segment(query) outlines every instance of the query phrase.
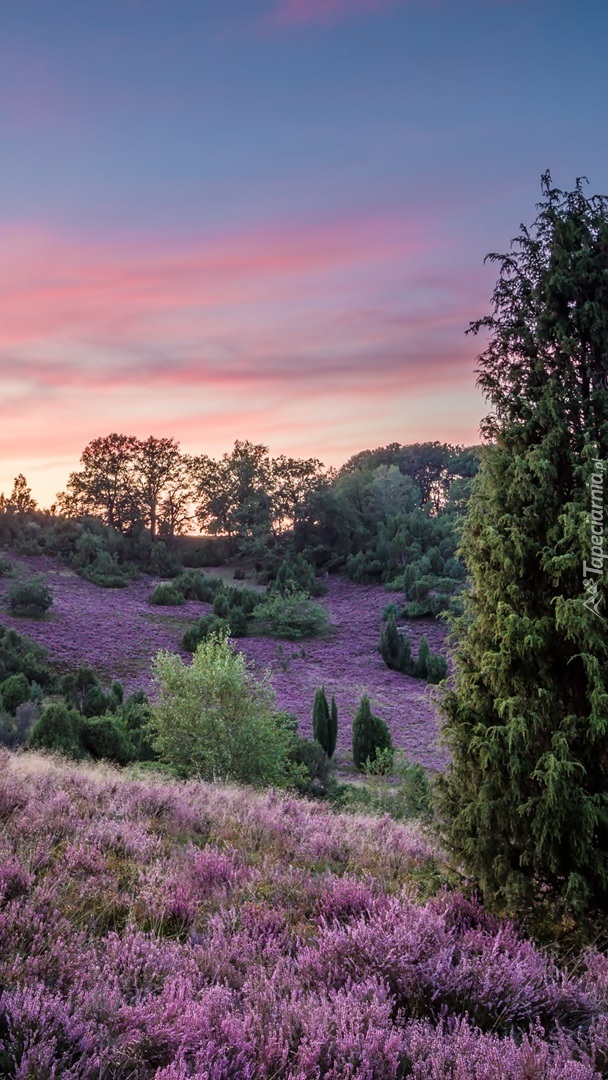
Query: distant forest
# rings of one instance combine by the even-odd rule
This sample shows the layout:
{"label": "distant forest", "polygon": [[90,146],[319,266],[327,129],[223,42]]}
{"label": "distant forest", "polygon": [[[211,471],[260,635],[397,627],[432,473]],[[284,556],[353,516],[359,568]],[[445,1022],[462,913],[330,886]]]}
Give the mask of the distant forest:
{"label": "distant forest", "polygon": [[170,578],[184,566],[218,565],[234,559],[249,560],[264,580],[272,581],[285,559],[300,557],[318,574],[341,570],[356,582],[379,582],[406,593],[410,617],[435,615],[448,608],[467,574],[456,554],[459,523],[467,507],[471,484],[480,464],[481,446],[465,447],[436,442],[390,445],[354,455],[338,470],[325,468],[316,458],[271,457],[267,447],[240,440],[221,459],[183,454],[175,439],[152,437],[142,440],[116,433],[92,441],[82,453],[79,469],[70,475],[66,488],[48,510],[38,509],[24,476],[19,474],[8,497],[0,494],[0,544],[11,545],[18,553],[58,555],[95,584],[117,587],[142,570]]}

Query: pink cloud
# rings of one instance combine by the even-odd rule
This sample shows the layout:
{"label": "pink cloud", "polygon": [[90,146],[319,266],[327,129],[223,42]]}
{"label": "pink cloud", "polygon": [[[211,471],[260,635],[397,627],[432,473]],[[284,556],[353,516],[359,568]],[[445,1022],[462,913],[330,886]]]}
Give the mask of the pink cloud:
{"label": "pink cloud", "polygon": [[386,10],[394,5],[397,0],[278,0],[273,15],[273,21],[278,25],[303,25],[319,23],[332,23],[367,13],[375,14]]}
{"label": "pink cloud", "polygon": [[[313,25],[332,25],[364,15],[378,15],[409,3],[411,7],[415,0],[274,0],[274,6],[268,20],[272,27],[301,27]],[[471,3],[484,7],[495,7],[510,4],[527,4],[530,0],[470,0]],[[418,6],[438,8],[444,5],[447,9],[454,4],[454,0],[418,0]]]}
{"label": "pink cloud", "polygon": [[[131,236],[129,241],[65,235],[32,224],[0,229],[0,491],[19,470],[38,478],[40,498],[50,503],[89,439],[112,430],[175,435],[190,452],[222,453],[239,437],[269,443],[274,452],[312,454],[335,465],[363,446],[422,438],[461,437],[463,429],[473,433],[484,408],[473,388],[475,344],[462,335],[470,317],[479,311],[485,292],[478,278],[432,269],[438,250],[430,224],[422,219],[367,218],[294,224],[205,237]],[[468,396],[456,415],[451,402],[462,393]],[[71,464],[47,469],[45,461],[58,459]]]}

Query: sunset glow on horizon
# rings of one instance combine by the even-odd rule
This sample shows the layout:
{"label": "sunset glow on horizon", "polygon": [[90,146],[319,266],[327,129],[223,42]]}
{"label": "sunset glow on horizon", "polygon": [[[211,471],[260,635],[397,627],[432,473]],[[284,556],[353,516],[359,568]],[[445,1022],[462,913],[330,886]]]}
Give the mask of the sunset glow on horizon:
{"label": "sunset glow on horizon", "polygon": [[[201,6],[192,0],[95,0],[84,10],[72,0],[61,0],[52,10],[40,0],[28,0],[1,13],[0,58],[0,491],[9,491],[16,473],[23,472],[40,504],[50,506],[90,440],[112,432],[175,437],[186,452],[221,456],[240,438],[267,445],[273,454],[312,457],[337,467],[355,452],[393,442],[475,443],[486,406],[475,384],[475,358],[484,342],[464,335],[470,321],[487,312],[496,269],[482,263],[487,250],[505,250],[520,221],[533,217],[541,172],[550,167],[556,183],[568,186],[575,175],[588,174],[593,190],[608,190],[608,161],[602,139],[589,140],[589,127],[601,128],[603,70],[600,53],[608,13],[599,3],[582,3],[575,13],[563,0],[458,0],[454,4],[390,0],[237,0]],[[511,47],[518,52],[518,77],[512,78]],[[557,66],[561,80],[546,81]],[[585,124],[577,106],[585,98]]]}

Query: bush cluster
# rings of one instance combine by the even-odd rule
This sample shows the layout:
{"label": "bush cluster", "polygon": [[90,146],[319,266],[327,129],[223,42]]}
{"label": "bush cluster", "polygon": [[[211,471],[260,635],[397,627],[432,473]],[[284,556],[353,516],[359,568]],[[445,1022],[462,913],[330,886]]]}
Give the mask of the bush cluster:
{"label": "bush cluster", "polygon": [[[123,701],[121,684],[114,683],[109,693],[101,699],[98,688],[93,684],[83,693],[84,687],[67,694],[63,702],[54,701],[43,708],[32,729],[28,744],[31,748],[48,750],[79,760],[88,758],[109,760],[119,765],[125,765],[132,761],[153,759],[154,755],[148,739],[147,730],[150,714],[150,708],[145,695],[139,692]],[[106,703],[106,710],[98,714],[91,712],[95,699],[100,708]],[[76,708],[74,702],[80,702],[81,708]]]}
{"label": "bush cluster", "polygon": [[269,591],[254,612],[252,621],[256,632],[262,635],[290,640],[320,636],[329,630],[329,620],[325,609],[311,601],[308,593],[290,584],[284,592]]}
{"label": "bush cluster", "polygon": [[447,672],[447,662],[441,655],[431,653],[426,636],[422,636],[418,651],[418,655],[415,661],[412,656],[410,642],[406,635],[398,629],[392,604],[389,608],[385,613],[387,617],[382,630],[378,648],[386,665],[391,669],[418,678],[424,679],[431,683],[438,683],[444,678]]}
{"label": "bush cluster", "polygon": [[52,605],[53,601],[51,593],[43,579],[36,577],[27,581],[15,583],[9,591],[7,605],[11,614],[26,617],[42,617]]}
{"label": "bush cluster", "polygon": [[154,605],[165,606],[178,606],[184,604],[185,600],[184,594],[175,584],[161,583],[155,589],[150,596],[150,603]]}

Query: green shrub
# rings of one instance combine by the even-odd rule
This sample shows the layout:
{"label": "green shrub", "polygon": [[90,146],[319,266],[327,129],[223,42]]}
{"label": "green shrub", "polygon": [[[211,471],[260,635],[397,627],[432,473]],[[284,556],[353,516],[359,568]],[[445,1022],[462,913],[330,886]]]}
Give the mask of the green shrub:
{"label": "green shrub", "polygon": [[367,758],[362,767],[362,771],[370,776],[389,776],[393,769],[395,755],[394,750],[391,746],[377,749],[373,758]]}
{"label": "green shrub", "polygon": [[109,706],[109,699],[100,683],[98,682],[89,688],[83,696],[81,710],[80,710],[85,717],[96,717],[105,714]]}
{"label": "green shrub", "polygon": [[331,787],[332,781],[332,768],[329,759],[322,746],[315,740],[311,740],[298,736],[295,741],[289,753],[289,759],[295,765],[300,767],[300,772],[295,781],[294,785],[301,795],[322,796],[327,794]]}
{"label": "green shrub", "polygon": [[226,618],[228,613],[229,607],[230,606],[228,597],[224,589],[215,593],[213,601],[213,606],[212,610],[214,615],[220,618]]}
{"label": "green shrub", "polygon": [[103,588],[126,588],[129,584],[129,577],[121,572],[111,573],[91,567],[86,569],[81,572],[81,576],[97,586]]}
{"label": "green shrub", "polygon": [[433,817],[433,802],[432,785],[428,775],[424,768],[418,763],[414,764],[410,763],[405,755],[400,755],[396,762],[396,769],[399,780],[398,786],[394,796],[400,817],[405,818],[412,817],[429,819]]}
{"label": "green shrub", "polygon": [[388,815],[398,821],[417,819],[429,822],[433,817],[433,792],[431,780],[421,765],[409,763],[403,755],[396,754],[393,769],[397,774],[398,780],[396,784],[379,781],[364,785],[346,784],[329,791],[332,800],[339,809],[359,813]]}
{"label": "green shrub", "polygon": [[373,554],[360,551],[355,555],[350,555],[347,560],[346,565],[346,574],[354,582],[364,584],[381,580],[386,571],[386,563],[382,560],[376,558]]}
{"label": "green shrub", "polygon": [[356,767],[361,770],[368,761],[373,763],[379,750],[392,749],[392,741],[388,727],[382,719],[372,713],[368,695],[363,695],[353,723],[353,759]]}
{"label": "green shrub", "polygon": [[180,573],[181,565],[177,558],[170,552],[166,544],[161,540],[156,540],[151,546],[147,569],[152,576],[163,578],[174,578]]}
{"label": "green shrub", "polygon": [[80,739],[80,734],[83,722],[82,716],[75,710],[68,708],[64,703],[54,703],[47,706],[42,712],[34,726],[28,744],[31,748],[51,750],[77,759],[83,757],[83,751]]}
{"label": "green shrub", "polygon": [[276,714],[273,695],[268,685],[254,679],[242,654],[234,651],[225,635],[213,634],[196,649],[191,665],[185,666],[179,657],[162,651],[153,662],[153,676],[159,693],[148,725],[153,745],[161,761],[171,765],[180,777],[194,776],[209,780],[235,781],[263,786],[287,784],[289,779],[288,755],[293,742],[293,736]]}
{"label": "green shrub", "polygon": [[206,537],[202,539],[195,539],[188,537],[180,537],[177,541],[178,545],[177,552],[184,567],[198,568],[223,566],[231,554],[231,545],[229,541],[221,537]]}
{"label": "green shrub", "polygon": [[441,594],[430,594],[424,600],[408,602],[404,607],[403,612],[404,617],[410,619],[422,618],[431,615],[435,616],[450,609],[452,604],[448,596]]}
{"label": "green shrub", "polygon": [[213,602],[215,595],[223,589],[223,582],[218,578],[209,575],[205,575],[195,570],[185,570],[175,579],[174,585],[183,595],[185,599],[203,602]]}
{"label": "green shrub", "polygon": [[310,596],[318,597],[326,594],[327,590],[326,586],[316,578],[315,570],[305,557],[299,553],[290,559],[283,560],[269,586],[269,592],[277,593],[284,596],[295,590],[301,591]]}
{"label": "green shrub", "polygon": [[119,720],[109,714],[86,719],[82,725],[80,733],[80,740],[85,751],[97,759],[106,759],[121,765],[127,764],[133,757],[132,748],[127,734]]}
{"label": "green shrub", "polygon": [[0,680],[4,680],[11,674],[23,673],[29,682],[37,682],[41,687],[50,688],[55,684],[55,675],[47,661],[46,653],[42,648],[13,630],[6,629],[0,625]]}
{"label": "green shrub", "polygon": [[77,554],[71,560],[71,564],[83,578],[102,589],[125,589],[137,574],[136,570],[132,567],[121,566],[114,555],[105,549],[102,537],[93,536],[85,534],[77,543]]}
{"label": "green shrub", "polygon": [[329,621],[325,610],[311,601],[305,592],[292,590],[285,595],[274,593],[268,594],[253,612],[253,625],[257,633],[264,635],[292,640],[309,637],[316,637],[326,632],[329,627]]}
{"label": "green shrub", "polygon": [[219,633],[228,630],[228,625],[226,621],[213,615],[203,617],[186,630],[182,638],[182,647],[187,651],[194,653],[200,644],[204,642],[210,634]]}
{"label": "green shrub", "polygon": [[8,596],[8,607],[12,614],[18,616],[39,617],[45,614],[52,605],[52,596],[45,582],[38,578],[33,578],[28,581],[17,583],[11,587]]}
{"label": "green shrub", "polygon": [[249,623],[246,615],[242,608],[229,607],[227,615],[227,622],[231,637],[243,637],[247,636]]}
{"label": "green shrub", "polygon": [[28,681],[24,674],[21,673],[10,676],[0,684],[0,698],[3,708],[11,714],[14,714],[18,706],[30,699],[30,686]]}
{"label": "green shrub", "polygon": [[167,583],[160,583],[150,596],[149,601],[152,605],[166,606],[179,606],[184,604],[185,600],[184,594],[180,591],[176,585]]}

